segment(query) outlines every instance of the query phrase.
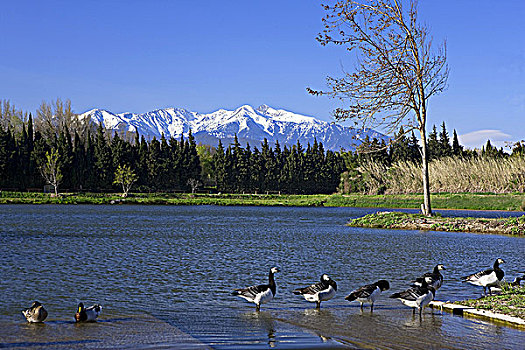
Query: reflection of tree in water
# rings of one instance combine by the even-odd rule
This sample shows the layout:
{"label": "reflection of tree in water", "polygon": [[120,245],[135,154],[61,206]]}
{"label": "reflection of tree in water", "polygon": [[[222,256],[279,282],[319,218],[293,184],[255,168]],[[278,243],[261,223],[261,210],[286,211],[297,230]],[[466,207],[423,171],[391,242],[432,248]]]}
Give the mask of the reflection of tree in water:
{"label": "reflection of tree in water", "polygon": [[272,348],[276,346],[276,338],[275,323],[271,314],[267,312],[262,311],[258,312],[252,312],[243,314],[242,318],[252,326],[266,331],[268,338],[268,345]]}

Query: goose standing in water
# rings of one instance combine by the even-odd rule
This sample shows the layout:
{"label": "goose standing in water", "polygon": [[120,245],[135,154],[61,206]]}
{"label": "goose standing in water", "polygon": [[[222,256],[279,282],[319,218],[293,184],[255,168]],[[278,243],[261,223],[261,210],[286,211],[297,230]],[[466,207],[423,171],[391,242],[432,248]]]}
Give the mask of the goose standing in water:
{"label": "goose standing in water", "polygon": [[434,268],[432,272],[426,273],[424,274],[420,277],[415,280],[414,283],[417,287],[422,285],[421,283],[422,279],[426,280],[428,285],[433,286],[436,291],[442,286],[443,280],[443,275],[439,271],[446,270],[445,266],[443,264],[439,264],[434,267]]}
{"label": "goose standing in water", "polygon": [[83,303],[81,302],[78,306],[78,310],[76,314],[75,313],[75,318],[76,322],[91,322],[96,321],[97,318],[101,312],[102,307],[98,304],[96,304],[88,308],[85,308]]}
{"label": "goose standing in water", "polygon": [[316,303],[316,307],[320,308],[321,301],[326,301],[331,299],[335,296],[337,289],[337,285],[335,281],[330,278],[327,274],[323,274],[320,279],[320,281],[307,287],[297,289],[292,292],[297,295],[302,295],[307,301]]}
{"label": "goose standing in water", "polygon": [[487,287],[491,296],[491,287],[497,287],[504,276],[504,271],[498,266],[501,264],[506,262],[503,259],[499,258],[494,262],[493,268],[482,271],[466,276],[462,277],[463,282],[467,282],[474,285],[482,286],[484,290],[484,294],[486,295],[486,289]]}
{"label": "goose standing in water", "polygon": [[260,285],[237,289],[235,289],[230,295],[238,296],[248,301],[256,304],[256,311],[260,311],[260,305],[268,302],[272,300],[276,293],[276,285],[274,277],[274,274],[281,271],[276,267],[270,268],[269,277],[269,283]]}
{"label": "goose standing in water", "polygon": [[435,295],[435,291],[434,287],[428,285],[426,279],[421,280],[421,286],[414,286],[404,291],[392,294],[389,298],[394,298],[398,299],[405,305],[413,308],[413,312],[415,315],[416,307],[419,311],[420,316],[423,309],[434,299]]}
{"label": "goose standing in water", "polygon": [[39,323],[43,322],[46,318],[48,314],[44,307],[38,301],[34,301],[31,306],[31,307],[27,309],[22,311],[23,314],[29,323]]}
{"label": "goose standing in water", "polygon": [[377,282],[363,286],[351,292],[351,294],[346,297],[345,300],[352,301],[356,300],[360,302],[361,310],[363,310],[363,303],[371,303],[371,313],[373,310],[374,303],[381,294],[381,292],[388,290],[390,287],[389,282],[385,280],[379,280]]}

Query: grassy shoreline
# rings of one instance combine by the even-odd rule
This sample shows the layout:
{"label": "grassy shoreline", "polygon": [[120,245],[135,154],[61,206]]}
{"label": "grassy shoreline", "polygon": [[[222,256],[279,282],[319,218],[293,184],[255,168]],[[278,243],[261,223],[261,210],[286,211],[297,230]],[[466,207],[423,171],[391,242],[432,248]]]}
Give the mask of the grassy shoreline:
{"label": "grassy shoreline", "polygon": [[492,312],[506,315],[520,318],[525,320],[525,286],[519,287],[504,287],[501,293],[496,295],[487,296],[477,299],[470,299],[456,302],[453,304],[472,307],[478,310],[487,310]]}
{"label": "grassy shoreline", "polygon": [[[135,193],[125,198],[116,193],[65,193],[56,198],[48,194],[33,192],[13,192],[1,191],[0,196],[0,204],[131,204],[154,205],[215,205],[238,206],[242,205],[251,206],[310,206],[343,207],[396,208],[410,208],[419,209],[422,201],[422,195],[363,195],[359,194],[345,195],[298,195],[258,194],[198,194],[176,193]],[[490,210],[519,211],[525,210],[525,194],[521,193],[508,194],[474,193],[441,193],[431,195],[433,208],[446,209]]]}
{"label": "grassy shoreline", "polygon": [[397,212],[379,212],[354,219],[348,223],[348,226],[359,227],[393,229],[421,230],[430,231],[463,232],[500,234],[525,236],[525,215],[518,217],[487,219],[489,218],[453,217],[448,217],[434,216],[429,218],[422,215]]}

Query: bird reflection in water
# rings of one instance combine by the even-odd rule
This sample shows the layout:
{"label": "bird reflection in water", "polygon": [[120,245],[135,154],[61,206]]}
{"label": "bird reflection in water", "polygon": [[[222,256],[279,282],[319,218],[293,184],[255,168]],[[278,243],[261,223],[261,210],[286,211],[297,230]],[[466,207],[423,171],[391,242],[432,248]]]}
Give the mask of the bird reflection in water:
{"label": "bird reflection in water", "polygon": [[261,311],[253,312],[243,314],[242,317],[248,322],[257,328],[261,329],[266,331],[268,338],[268,343],[269,347],[274,348],[277,342],[276,338],[275,323],[272,316],[269,312]]}

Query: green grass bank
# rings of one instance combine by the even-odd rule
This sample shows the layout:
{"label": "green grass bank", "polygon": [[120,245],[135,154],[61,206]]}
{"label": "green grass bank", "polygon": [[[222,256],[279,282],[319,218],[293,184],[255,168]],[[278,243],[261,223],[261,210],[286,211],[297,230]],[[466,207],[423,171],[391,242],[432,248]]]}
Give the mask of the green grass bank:
{"label": "green grass bank", "polygon": [[399,212],[379,212],[354,219],[348,223],[349,226],[358,227],[417,230],[436,231],[460,232],[486,233],[525,236],[525,215],[519,217],[488,219],[490,218],[473,218],[443,217],[439,216],[427,217],[417,214],[411,214]]}
{"label": "green grass bank", "polygon": [[479,310],[486,310],[502,314],[520,318],[525,320],[525,286],[517,287],[506,287],[504,286],[501,293],[497,295],[487,296],[477,299],[472,299],[455,302],[454,304],[472,307]]}
{"label": "green grass bank", "polygon": [[[33,192],[16,192],[0,191],[0,204],[124,204],[179,205],[220,205],[235,206],[239,205],[258,206],[312,206],[345,207],[405,208],[419,209],[422,202],[422,195],[364,195],[360,194],[344,195],[298,195],[258,194],[196,194],[174,193],[134,193],[125,198],[116,193],[64,193],[57,197],[53,197],[49,194]],[[432,194],[432,202],[433,208],[446,209],[499,210],[525,210],[525,194],[521,193],[510,194],[472,193],[453,194],[449,193]]]}

